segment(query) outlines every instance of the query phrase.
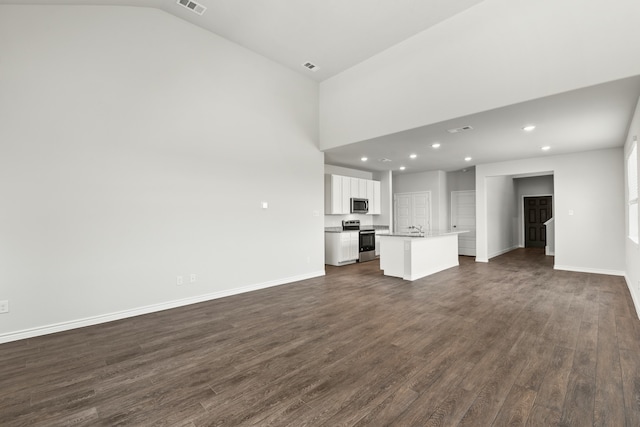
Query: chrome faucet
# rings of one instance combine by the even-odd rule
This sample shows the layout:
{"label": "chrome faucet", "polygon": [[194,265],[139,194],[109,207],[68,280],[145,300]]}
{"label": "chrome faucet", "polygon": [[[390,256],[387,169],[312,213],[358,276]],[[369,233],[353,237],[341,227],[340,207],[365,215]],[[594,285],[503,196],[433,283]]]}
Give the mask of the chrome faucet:
{"label": "chrome faucet", "polygon": [[410,225],[412,226],[407,227],[411,230],[417,230],[418,233],[422,233],[423,232],[422,228],[424,228],[420,225],[416,226]]}

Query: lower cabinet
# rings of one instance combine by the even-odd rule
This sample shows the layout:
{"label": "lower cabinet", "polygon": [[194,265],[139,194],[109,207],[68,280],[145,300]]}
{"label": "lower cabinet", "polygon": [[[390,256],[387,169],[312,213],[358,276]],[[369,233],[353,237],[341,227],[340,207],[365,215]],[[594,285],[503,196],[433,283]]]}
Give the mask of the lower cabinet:
{"label": "lower cabinet", "polygon": [[338,266],[355,262],[359,256],[359,231],[345,231],[336,233],[329,232],[325,232],[325,263],[331,265]]}
{"label": "lower cabinet", "polygon": [[376,230],[375,235],[375,256],[379,257],[380,255],[380,238],[379,236],[384,234],[388,234],[391,232],[388,230]]}

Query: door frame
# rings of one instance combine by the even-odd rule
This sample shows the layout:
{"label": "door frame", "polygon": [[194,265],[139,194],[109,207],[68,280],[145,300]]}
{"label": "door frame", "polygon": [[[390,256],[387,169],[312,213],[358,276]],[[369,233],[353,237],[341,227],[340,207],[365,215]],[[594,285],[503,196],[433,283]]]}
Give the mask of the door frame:
{"label": "door frame", "polygon": [[[454,218],[454,196],[453,198],[454,193],[473,193],[474,199],[476,201],[476,190],[453,190],[449,192],[450,201],[449,206],[450,213],[449,211],[449,229],[453,230]],[[474,255],[461,255],[464,256],[471,256],[475,257],[477,252],[476,231],[478,225],[474,225],[473,235],[474,247]],[[474,204],[474,221],[475,223],[476,216],[475,212],[477,208]],[[464,238],[466,237],[465,233],[458,236]]]}
{"label": "door frame", "polygon": [[519,212],[519,222],[520,220],[519,229],[519,237],[518,248],[525,248],[525,229],[524,206],[524,197],[551,197],[552,205],[552,218],[556,217],[555,216],[555,198],[553,194],[535,194],[531,195],[527,194],[528,195],[520,195]]}
{"label": "door frame", "polygon": [[392,232],[397,232],[397,195],[427,195],[429,204],[428,217],[430,230],[423,230],[426,231],[430,231],[432,228],[432,202],[431,191],[422,191],[418,192],[413,192],[393,193],[393,228]]}

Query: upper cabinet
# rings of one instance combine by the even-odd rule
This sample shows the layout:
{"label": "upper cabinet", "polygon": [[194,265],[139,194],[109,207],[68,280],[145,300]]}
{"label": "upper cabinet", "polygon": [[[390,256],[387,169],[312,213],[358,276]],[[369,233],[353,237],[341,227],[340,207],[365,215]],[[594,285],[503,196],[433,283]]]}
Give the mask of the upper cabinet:
{"label": "upper cabinet", "polygon": [[365,198],[369,200],[369,210],[368,214],[380,214],[380,182],[365,179],[348,177],[339,175],[325,175],[325,214],[350,214],[350,198]]}
{"label": "upper cabinet", "polygon": [[369,201],[369,214],[381,214],[381,187],[379,181],[373,181],[367,180],[366,184],[367,190],[367,197]]}

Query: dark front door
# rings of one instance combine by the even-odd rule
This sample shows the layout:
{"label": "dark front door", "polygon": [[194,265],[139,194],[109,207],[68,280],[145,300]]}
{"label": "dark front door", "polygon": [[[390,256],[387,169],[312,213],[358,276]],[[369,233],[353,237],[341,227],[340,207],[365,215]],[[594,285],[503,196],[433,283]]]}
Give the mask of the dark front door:
{"label": "dark front door", "polygon": [[544,223],[552,218],[552,196],[541,196],[537,197],[524,197],[524,209],[525,247],[544,247],[546,244],[546,236]]}

